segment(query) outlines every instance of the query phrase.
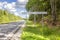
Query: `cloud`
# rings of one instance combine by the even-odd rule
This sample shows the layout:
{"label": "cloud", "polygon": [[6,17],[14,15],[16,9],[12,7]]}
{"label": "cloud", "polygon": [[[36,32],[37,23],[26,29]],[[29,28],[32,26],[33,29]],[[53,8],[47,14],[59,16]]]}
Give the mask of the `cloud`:
{"label": "cloud", "polygon": [[3,5],[1,1],[0,3],[0,8],[1,10]]}
{"label": "cloud", "polygon": [[[5,1],[4,2],[0,2],[0,9],[6,9],[6,10],[13,11],[15,12],[17,10],[17,8],[22,8],[22,9],[25,9],[26,3],[28,0],[17,0],[17,2],[11,2],[10,4],[9,2]],[[18,7],[16,8],[16,7]]]}
{"label": "cloud", "polygon": [[29,1],[27,0],[17,0],[17,2],[12,2],[10,3],[6,1],[2,2],[0,2],[0,9],[2,9],[10,11],[10,12],[16,14],[14,15],[19,15],[23,17],[27,16],[25,15],[19,14],[22,12],[26,12],[26,11],[25,7],[27,2]]}
{"label": "cloud", "polygon": [[11,11],[12,10],[16,10],[15,5],[16,7],[15,2],[11,2],[13,3],[8,3],[4,5],[4,8],[7,9]]}
{"label": "cloud", "polygon": [[25,8],[26,4],[28,1],[29,0],[17,0],[17,5],[16,3],[17,7],[20,7]]}
{"label": "cloud", "polygon": [[17,1],[22,3],[23,2],[28,2],[28,0],[17,0]]}
{"label": "cloud", "polygon": [[15,9],[16,5],[16,2],[9,3],[5,1],[6,2],[0,2],[0,9],[3,9],[8,10],[13,12],[16,11],[16,7]]}
{"label": "cloud", "polygon": [[5,7],[3,6],[7,4],[7,2],[0,2],[0,8],[3,9]]}
{"label": "cloud", "polygon": [[29,1],[27,0],[17,0],[18,3],[16,4],[23,5],[27,5],[25,4]]}

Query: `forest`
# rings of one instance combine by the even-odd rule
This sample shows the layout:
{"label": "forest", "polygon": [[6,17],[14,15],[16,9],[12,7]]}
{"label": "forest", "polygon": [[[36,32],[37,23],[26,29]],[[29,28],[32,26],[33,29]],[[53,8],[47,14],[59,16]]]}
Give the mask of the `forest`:
{"label": "forest", "polygon": [[[27,11],[36,12],[47,12],[47,15],[44,15],[44,22],[48,23],[50,25],[51,24],[53,26],[60,25],[60,0],[37,0],[39,1],[35,0],[29,0],[29,1],[26,6]],[[37,14],[36,17],[37,22],[40,22],[41,21],[41,17],[42,15]],[[33,20],[34,19],[33,15],[30,15],[30,18],[28,19]]]}

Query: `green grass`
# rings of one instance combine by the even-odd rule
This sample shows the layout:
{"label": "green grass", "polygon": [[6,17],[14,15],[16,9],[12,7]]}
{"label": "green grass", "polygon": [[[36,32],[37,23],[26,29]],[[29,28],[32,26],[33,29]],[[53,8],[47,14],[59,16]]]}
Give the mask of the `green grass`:
{"label": "green grass", "polygon": [[[55,28],[48,28],[45,24],[43,28],[40,24],[39,25],[37,24],[36,25],[38,25],[38,26],[35,26],[33,27],[33,26],[27,26],[23,30],[22,36],[21,36],[22,40],[60,40],[60,28],[59,27],[55,27]],[[30,24],[30,25],[33,24],[34,24],[29,21],[27,24],[28,25]],[[40,26],[39,26],[40,25]]]}

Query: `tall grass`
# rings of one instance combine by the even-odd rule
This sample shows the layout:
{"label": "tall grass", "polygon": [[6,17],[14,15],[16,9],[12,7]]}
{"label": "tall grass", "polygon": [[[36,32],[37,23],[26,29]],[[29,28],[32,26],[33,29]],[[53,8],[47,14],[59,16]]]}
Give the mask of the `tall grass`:
{"label": "tall grass", "polygon": [[[22,40],[60,40],[60,27],[50,28],[46,25],[43,26],[43,28],[41,24],[40,23],[39,26],[33,26],[35,27],[31,26],[27,26],[23,29],[22,37],[21,35]],[[28,24],[26,25],[29,25],[30,23],[30,25],[34,23],[28,22]],[[37,24],[35,24],[37,25],[39,24]]]}

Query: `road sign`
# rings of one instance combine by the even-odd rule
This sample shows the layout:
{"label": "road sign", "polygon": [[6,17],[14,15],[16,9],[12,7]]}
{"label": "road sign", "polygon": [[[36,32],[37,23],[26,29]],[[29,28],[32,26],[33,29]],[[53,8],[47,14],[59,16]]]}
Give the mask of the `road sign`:
{"label": "road sign", "polygon": [[22,14],[27,14],[25,13],[30,14],[47,14],[47,12],[22,12]]}
{"label": "road sign", "polygon": [[47,12],[28,12],[28,14],[47,14]]}
{"label": "road sign", "polygon": [[43,14],[47,14],[47,12],[22,12],[22,14],[27,14],[26,17],[28,21],[27,15],[35,14],[33,15],[34,17],[34,24],[36,24],[36,14],[42,14],[42,26],[42,28],[44,24],[43,21],[43,17],[44,15]]}

